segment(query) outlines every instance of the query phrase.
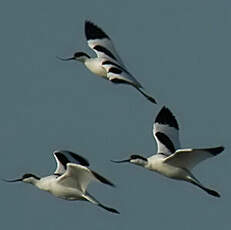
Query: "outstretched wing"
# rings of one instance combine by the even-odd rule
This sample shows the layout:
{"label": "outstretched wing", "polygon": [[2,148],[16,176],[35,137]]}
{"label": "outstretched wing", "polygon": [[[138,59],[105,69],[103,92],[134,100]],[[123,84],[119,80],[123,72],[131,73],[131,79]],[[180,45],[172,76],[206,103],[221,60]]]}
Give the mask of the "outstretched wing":
{"label": "outstretched wing", "polygon": [[67,169],[63,175],[59,177],[58,176],[57,182],[67,187],[76,188],[81,191],[84,192],[85,192],[88,185],[93,179],[94,181],[94,176],[93,176],[88,168],[84,166],[72,163],[68,163],[67,165]]}
{"label": "outstretched wing", "polygon": [[173,154],[167,157],[164,161],[165,163],[170,164],[176,167],[185,168],[189,170],[193,168],[195,166],[202,161],[206,159],[217,155],[223,151],[224,149],[225,148],[221,146],[219,147],[212,148],[198,149],[180,149],[178,150]]}
{"label": "outstretched wing", "polygon": [[180,148],[179,133],[179,127],[177,122],[175,118],[171,112],[168,108],[164,106],[160,111],[157,116],[154,123],[153,128],[153,135],[157,143],[157,153],[163,154],[165,155],[169,155],[173,153],[178,149]]}
{"label": "outstretched wing", "polygon": [[106,58],[118,63],[122,66],[124,66],[124,65],[121,59],[117,53],[111,40],[109,36],[100,28],[91,22],[89,21],[85,21],[85,34],[89,47],[94,50],[94,51],[98,57]]}
{"label": "outstretched wing", "polygon": [[86,190],[89,183],[93,180],[97,180],[103,183],[114,186],[113,185],[113,184],[105,178],[101,176],[97,173],[84,166],[77,164],[72,163],[68,163],[67,165],[67,169],[64,174],[57,179],[57,182],[65,186],[69,187],[76,188],[85,193]]}
{"label": "outstretched wing", "polygon": [[58,151],[54,151],[53,154],[56,160],[57,166],[56,171],[55,169],[55,174],[59,174],[61,175],[65,172],[67,167],[67,163],[71,162],[74,163],[79,164],[85,166],[89,166],[89,162],[84,158],[81,156],[70,151],[64,150],[56,150]]}

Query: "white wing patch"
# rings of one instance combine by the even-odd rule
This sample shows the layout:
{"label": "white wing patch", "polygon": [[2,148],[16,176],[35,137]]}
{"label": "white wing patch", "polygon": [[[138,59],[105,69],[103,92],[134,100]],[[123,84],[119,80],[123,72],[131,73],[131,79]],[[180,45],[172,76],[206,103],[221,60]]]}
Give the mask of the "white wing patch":
{"label": "white wing patch", "polygon": [[189,170],[190,170],[194,167],[199,163],[204,160],[215,156],[222,152],[224,149],[224,147],[216,147],[216,148],[196,149],[180,149],[178,150],[173,154],[168,157],[164,160],[165,163],[170,164],[176,167],[185,168]]}
{"label": "white wing patch", "polygon": [[93,171],[86,167],[81,165],[72,163],[68,163],[67,166],[67,168],[64,174],[58,178],[58,183],[68,187],[76,188],[82,192],[85,193],[86,190],[89,183],[93,180],[95,180],[111,186],[113,186],[115,185],[99,174],[94,171]]}
{"label": "white wing patch", "polygon": [[64,174],[57,179],[57,182],[67,187],[75,188],[79,190],[84,193],[85,193],[86,190],[88,185],[91,181],[95,179],[95,178],[91,172],[87,167],[81,165],[70,163],[67,164],[67,169]]}

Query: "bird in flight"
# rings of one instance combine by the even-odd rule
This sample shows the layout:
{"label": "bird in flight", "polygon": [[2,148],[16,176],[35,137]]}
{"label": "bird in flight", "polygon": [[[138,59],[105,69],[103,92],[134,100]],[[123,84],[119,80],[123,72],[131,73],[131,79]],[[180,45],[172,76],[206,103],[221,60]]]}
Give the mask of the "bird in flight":
{"label": "bird in flight", "polygon": [[88,168],[89,162],[85,158],[70,151],[62,150],[64,151],[57,151],[53,152],[57,165],[57,167],[54,174],[41,178],[37,176],[30,173],[24,174],[21,178],[12,180],[3,180],[9,182],[22,182],[31,184],[42,190],[49,192],[53,195],[59,198],[67,200],[82,200],[90,202],[100,207],[105,209],[110,212],[120,214],[116,209],[108,207],[102,204],[98,201],[91,195],[87,192],[87,188],[88,184],[92,181],[96,181],[112,186],[114,186],[110,181],[94,171]]}
{"label": "bird in flight", "polygon": [[153,135],[157,143],[158,148],[157,153],[147,158],[136,154],[131,155],[129,159],[125,160],[117,161],[112,162],[119,163],[127,162],[141,166],[152,171],[156,171],[158,173],[170,178],[185,181],[197,186],[205,191],[209,194],[216,197],[220,197],[219,193],[204,186],[201,183],[192,173],[191,170],[199,163],[204,160],[215,156],[221,153],[225,148],[221,146],[212,148],[191,148],[183,149],[180,147],[179,134],[179,127],[177,122],[175,118],[169,109],[165,107],[163,107],[157,116],[154,123],[153,128]]}
{"label": "bird in flight", "polygon": [[81,62],[93,73],[116,84],[127,84],[132,86],[137,89],[140,93],[153,103],[156,103],[156,100],[146,92],[140,83],[129,73],[115,49],[111,39],[103,30],[96,25],[89,21],[85,21],[85,34],[89,47],[96,53],[97,57],[91,57],[84,52],[78,52],[74,53],[73,57],[67,58],[62,58],[58,57],[60,60],[67,61],[73,60]]}

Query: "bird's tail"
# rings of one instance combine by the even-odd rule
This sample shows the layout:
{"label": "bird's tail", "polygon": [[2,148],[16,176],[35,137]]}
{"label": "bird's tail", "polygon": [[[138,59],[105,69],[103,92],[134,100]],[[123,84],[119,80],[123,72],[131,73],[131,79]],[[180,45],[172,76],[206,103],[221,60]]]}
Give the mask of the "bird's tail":
{"label": "bird's tail", "polygon": [[83,195],[83,198],[88,201],[108,211],[113,213],[120,214],[116,209],[109,207],[106,206],[102,204],[98,201],[91,195],[89,193],[85,193],[87,194]]}
{"label": "bird's tail", "polygon": [[143,88],[139,88],[135,86],[134,86],[139,92],[151,102],[155,104],[157,104],[156,100],[151,96],[147,93],[145,92]]}

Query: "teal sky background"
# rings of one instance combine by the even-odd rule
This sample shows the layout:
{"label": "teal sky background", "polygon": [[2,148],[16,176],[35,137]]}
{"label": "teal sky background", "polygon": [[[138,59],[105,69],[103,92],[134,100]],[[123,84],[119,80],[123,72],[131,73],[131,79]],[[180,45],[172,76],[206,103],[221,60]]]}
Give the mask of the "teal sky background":
{"label": "teal sky background", "polygon": [[[1,225],[3,229],[31,229],[35,230],[86,229],[136,230],[141,229],[230,229],[230,196],[231,192],[230,169],[231,162],[230,151],[230,123],[231,111],[230,107],[231,63],[231,2],[223,0],[169,0],[141,1],[135,0],[99,1],[9,1],[3,0],[0,4],[0,26],[1,30],[0,47],[0,102],[1,106],[0,121],[1,156],[0,178],[16,178],[27,172],[40,176],[52,174],[56,166],[52,153],[55,149],[69,149],[86,157],[91,162],[91,168],[113,181],[118,187],[113,188],[97,183],[89,185],[89,192],[104,204],[118,209],[122,214],[114,215],[86,202],[71,202],[59,199],[30,185],[21,183],[9,184],[0,181]],[[168,106],[175,115],[180,125],[180,136],[182,147],[209,147],[223,145],[227,148],[217,157],[201,163],[194,171],[195,176],[205,185],[221,193],[221,198],[217,199],[208,195],[203,191],[187,183],[171,180],[155,173],[133,165],[119,165],[111,163],[110,159],[124,159],[132,153],[148,156],[156,152],[156,144],[152,136],[152,127],[155,117],[163,105]],[[58,61],[56,56],[68,57],[76,51],[84,51],[91,55],[95,54],[88,48],[84,35],[84,22],[87,18],[101,27],[113,40],[116,48],[128,69],[136,78],[160,104],[153,105],[131,87],[113,84],[93,75],[79,63]]]}

